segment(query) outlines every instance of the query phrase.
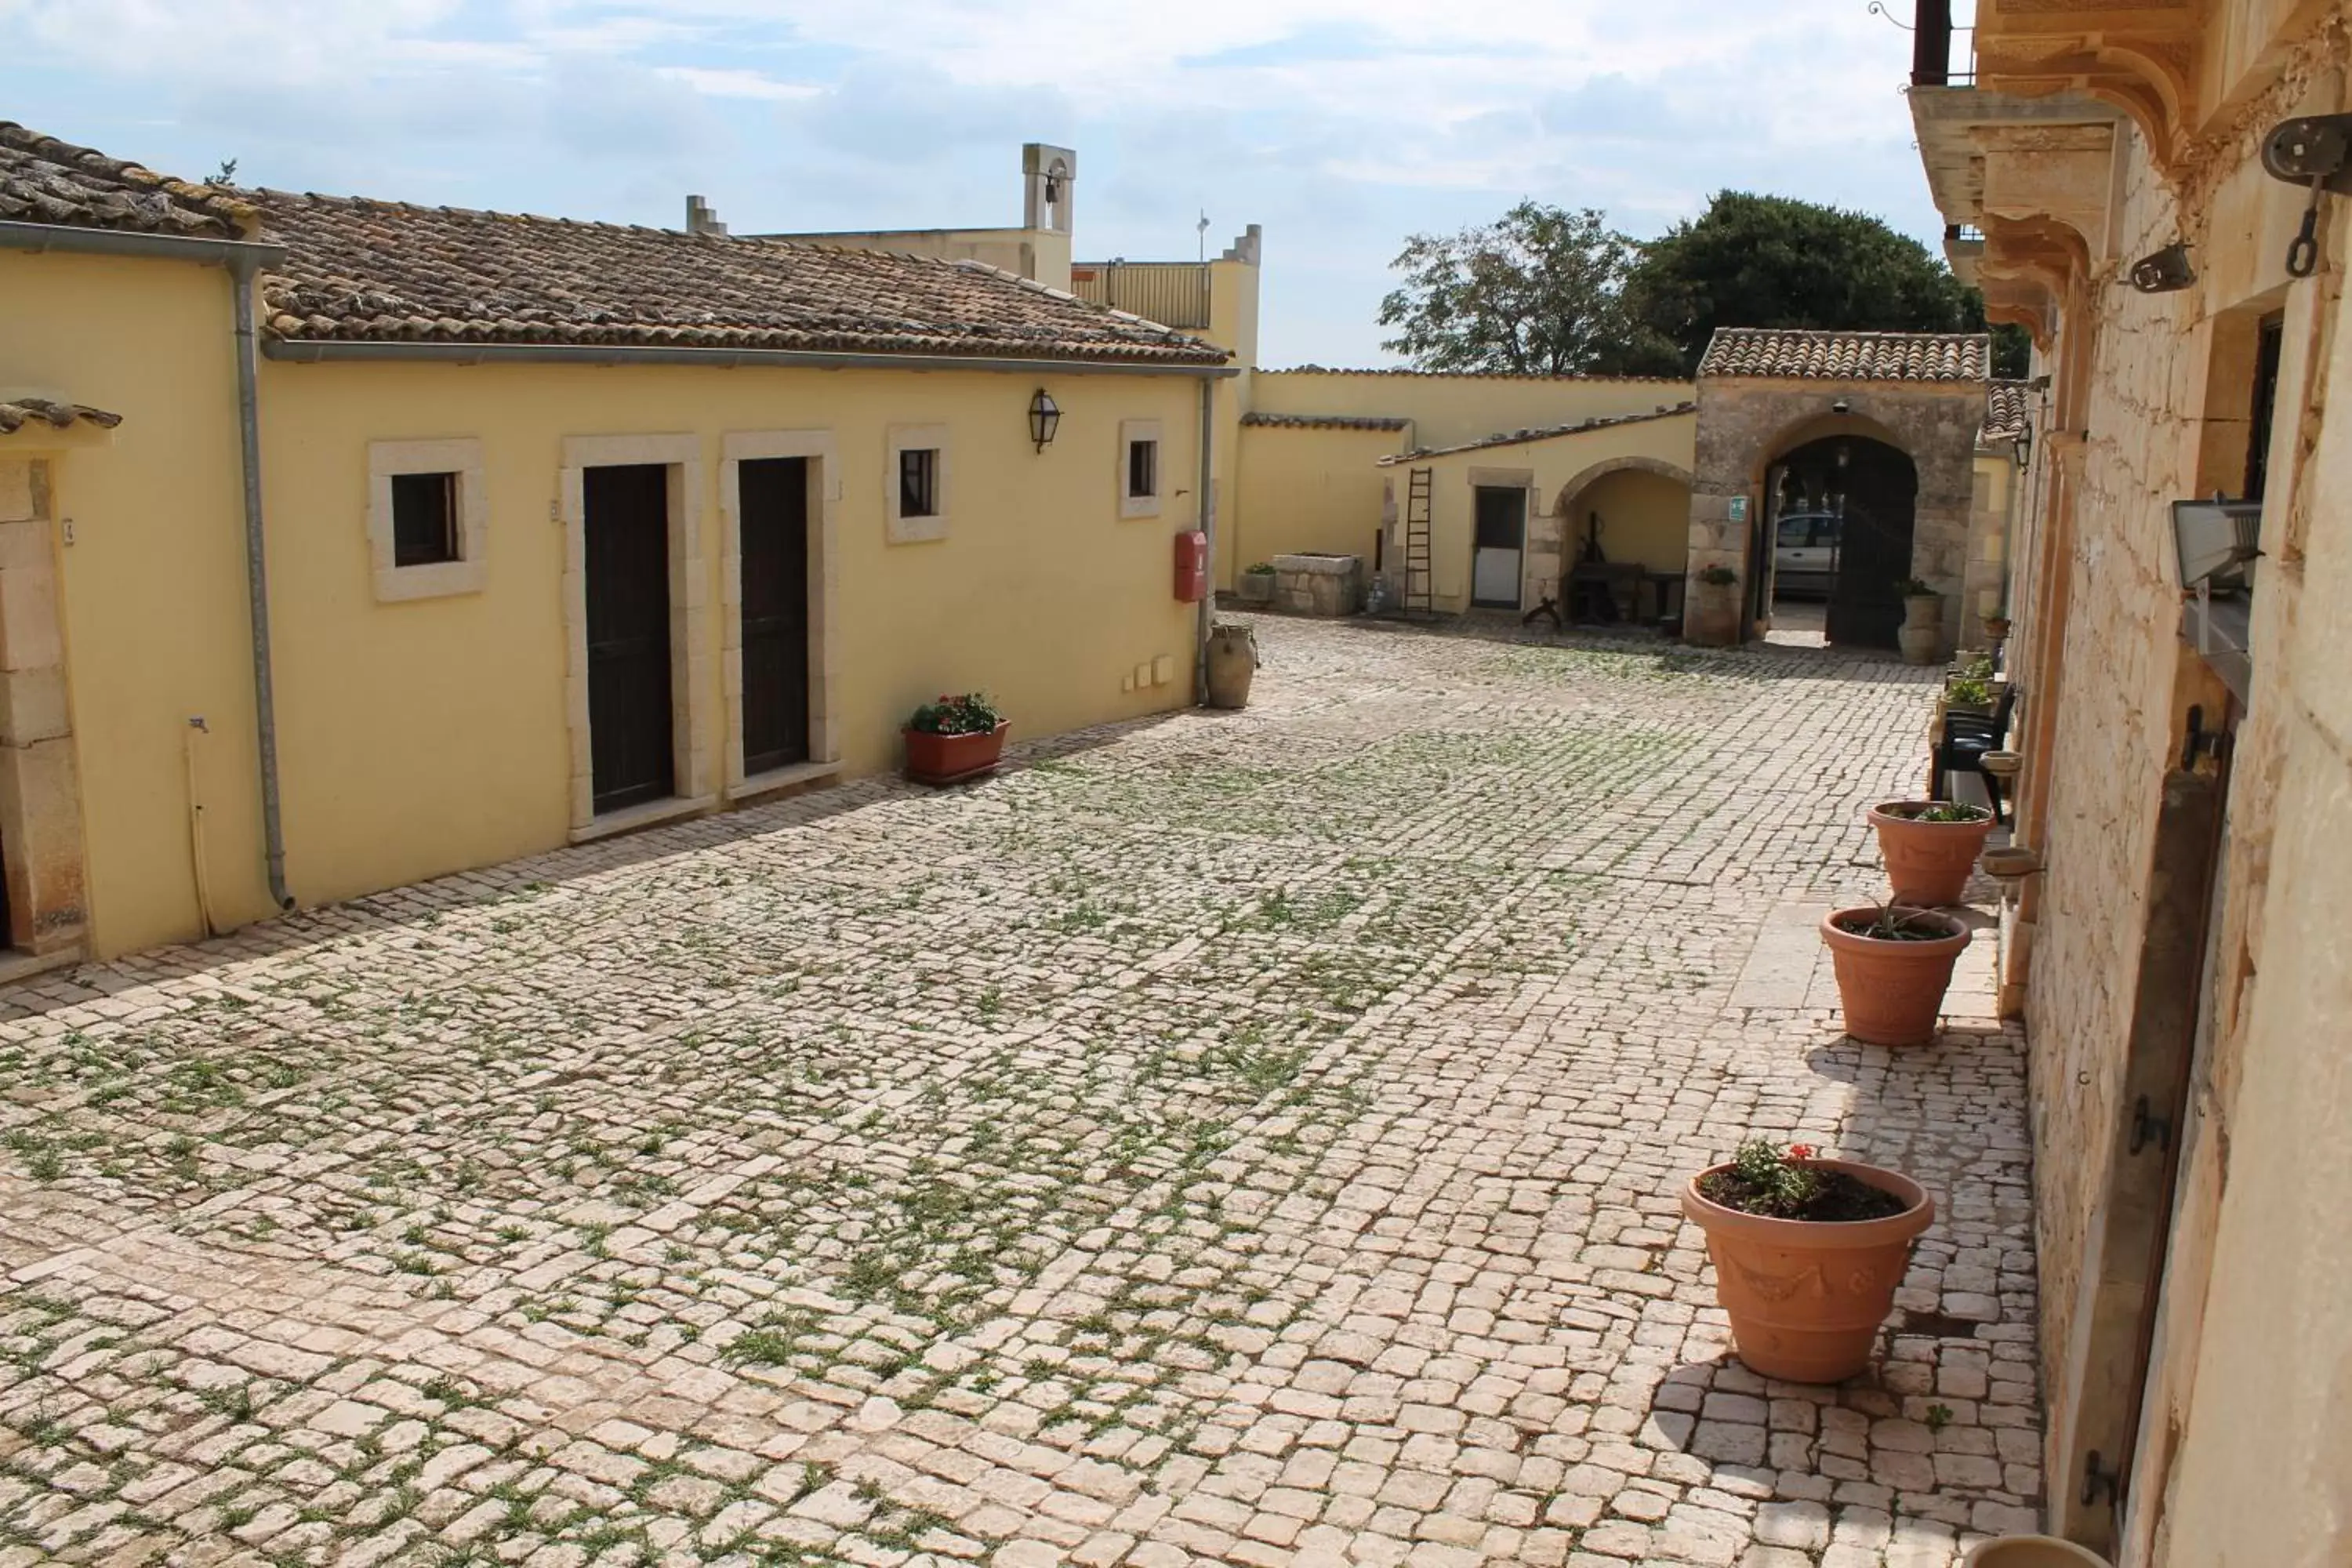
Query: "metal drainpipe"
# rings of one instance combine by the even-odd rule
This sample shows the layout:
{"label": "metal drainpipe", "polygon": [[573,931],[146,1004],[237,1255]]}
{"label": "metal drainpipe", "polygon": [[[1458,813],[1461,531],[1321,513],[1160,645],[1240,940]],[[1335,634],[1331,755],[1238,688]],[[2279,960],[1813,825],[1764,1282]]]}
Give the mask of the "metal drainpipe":
{"label": "metal drainpipe", "polygon": [[1200,384],[1200,437],[1199,512],[1201,528],[1206,539],[1206,584],[1196,619],[1196,704],[1205,705],[1208,700],[1208,659],[1214,605],[1215,584],[1216,536],[1213,486],[1213,455],[1215,380],[1203,378]]}
{"label": "metal drainpipe", "polygon": [[257,265],[249,258],[238,257],[229,262],[235,301],[235,325],[243,479],[243,503],[256,710],[268,882],[270,897],[278,910],[291,910],[297,902],[286,885],[286,858],[281,816],[265,553],[264,517],[261,489],[257,374],[257,352],[252,300]]}

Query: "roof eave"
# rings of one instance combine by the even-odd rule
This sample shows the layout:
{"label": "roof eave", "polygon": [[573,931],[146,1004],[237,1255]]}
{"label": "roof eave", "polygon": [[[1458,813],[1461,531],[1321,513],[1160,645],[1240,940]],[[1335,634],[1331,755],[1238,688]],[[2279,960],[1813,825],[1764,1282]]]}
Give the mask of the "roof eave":
{"label": "roof eave", "polygon": [[269,336],[262,342],[265,357],[285,363],[431,362],[468,364],[522,363],[598,365],[656,364],[725,368],[769,366],[826,369],[949,370],[1066,375],[1087,374],[1167,375],[1217,379],[1237,376],[1240,371],[1223,361],[1165,360],[900,353],[761,348],[690,348],[667,345],[513,343],[300,339]]}
{"label": "roof eave", "polygon": [[0,248],[31,251],[150,258],[222,266],[245,273],[281,266],[287,258],[283,246],[257,241],[183,236],[72,225],[38,224],[0,219]]}

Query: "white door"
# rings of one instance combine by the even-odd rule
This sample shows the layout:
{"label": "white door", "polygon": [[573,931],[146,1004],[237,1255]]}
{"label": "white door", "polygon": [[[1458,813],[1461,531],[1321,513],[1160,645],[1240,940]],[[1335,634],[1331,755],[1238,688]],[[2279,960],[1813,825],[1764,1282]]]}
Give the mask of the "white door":
{"label": "white door", "polygon": [[1476,489],[1472,594],[1474,605],[1519,609],[1528,491],[1520,489],[1480,486]]}

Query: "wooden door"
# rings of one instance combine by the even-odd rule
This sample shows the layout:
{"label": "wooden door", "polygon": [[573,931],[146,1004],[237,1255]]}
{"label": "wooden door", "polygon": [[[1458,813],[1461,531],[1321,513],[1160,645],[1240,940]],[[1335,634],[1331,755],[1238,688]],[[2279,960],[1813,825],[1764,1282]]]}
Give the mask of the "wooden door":
{"label": "wooden door", "polygon": [[599,813],[669,796],[675,793],[667,468],[658,464],[590,468],[583,475],[587,640],[593,800]]}
{"label": "wooden door", "polygon": [[1905,612],[1899,584],[1913,574],[1913,538],[1917,483],[1915,467],[1905,454],[1878,441],[1853,438],[1843,475],[1843,506],[1835,529],[1834,580],[1825,617],[1826,640],[1837,645],[1895,647]]}
{"label": "wooden door", "polygon": [[1521,489],[1480,486],[1475,490],[1475,534],[1472,595],[1474,605],[1515,609],[1519,607],[1528,492]]}
{"label": "wooden door", "polygon": [[750,776],[810,760],[808,505],[808,460],[793,457],[740,463],[740,647],[742,668],[742,740],[745,773]]}

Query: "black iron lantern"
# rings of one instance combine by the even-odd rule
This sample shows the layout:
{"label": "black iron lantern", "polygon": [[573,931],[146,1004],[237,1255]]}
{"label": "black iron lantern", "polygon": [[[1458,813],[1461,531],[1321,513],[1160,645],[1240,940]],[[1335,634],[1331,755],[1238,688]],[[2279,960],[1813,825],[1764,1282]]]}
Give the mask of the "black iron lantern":
{"label": "black iron lantern", "polygon": [[1039,388],[1034,395],[1029,409],[1030,432],[1037,452],[1041,453],[1055,437],[1061,415],[1058,405],[1045,389]]}
{"label": "black iron lantern", "polygon": [[2021,427],[2012,443],[2012,455],[2015,466],[2021,472],[2030,467],[2032,432],[2030,425]]}

